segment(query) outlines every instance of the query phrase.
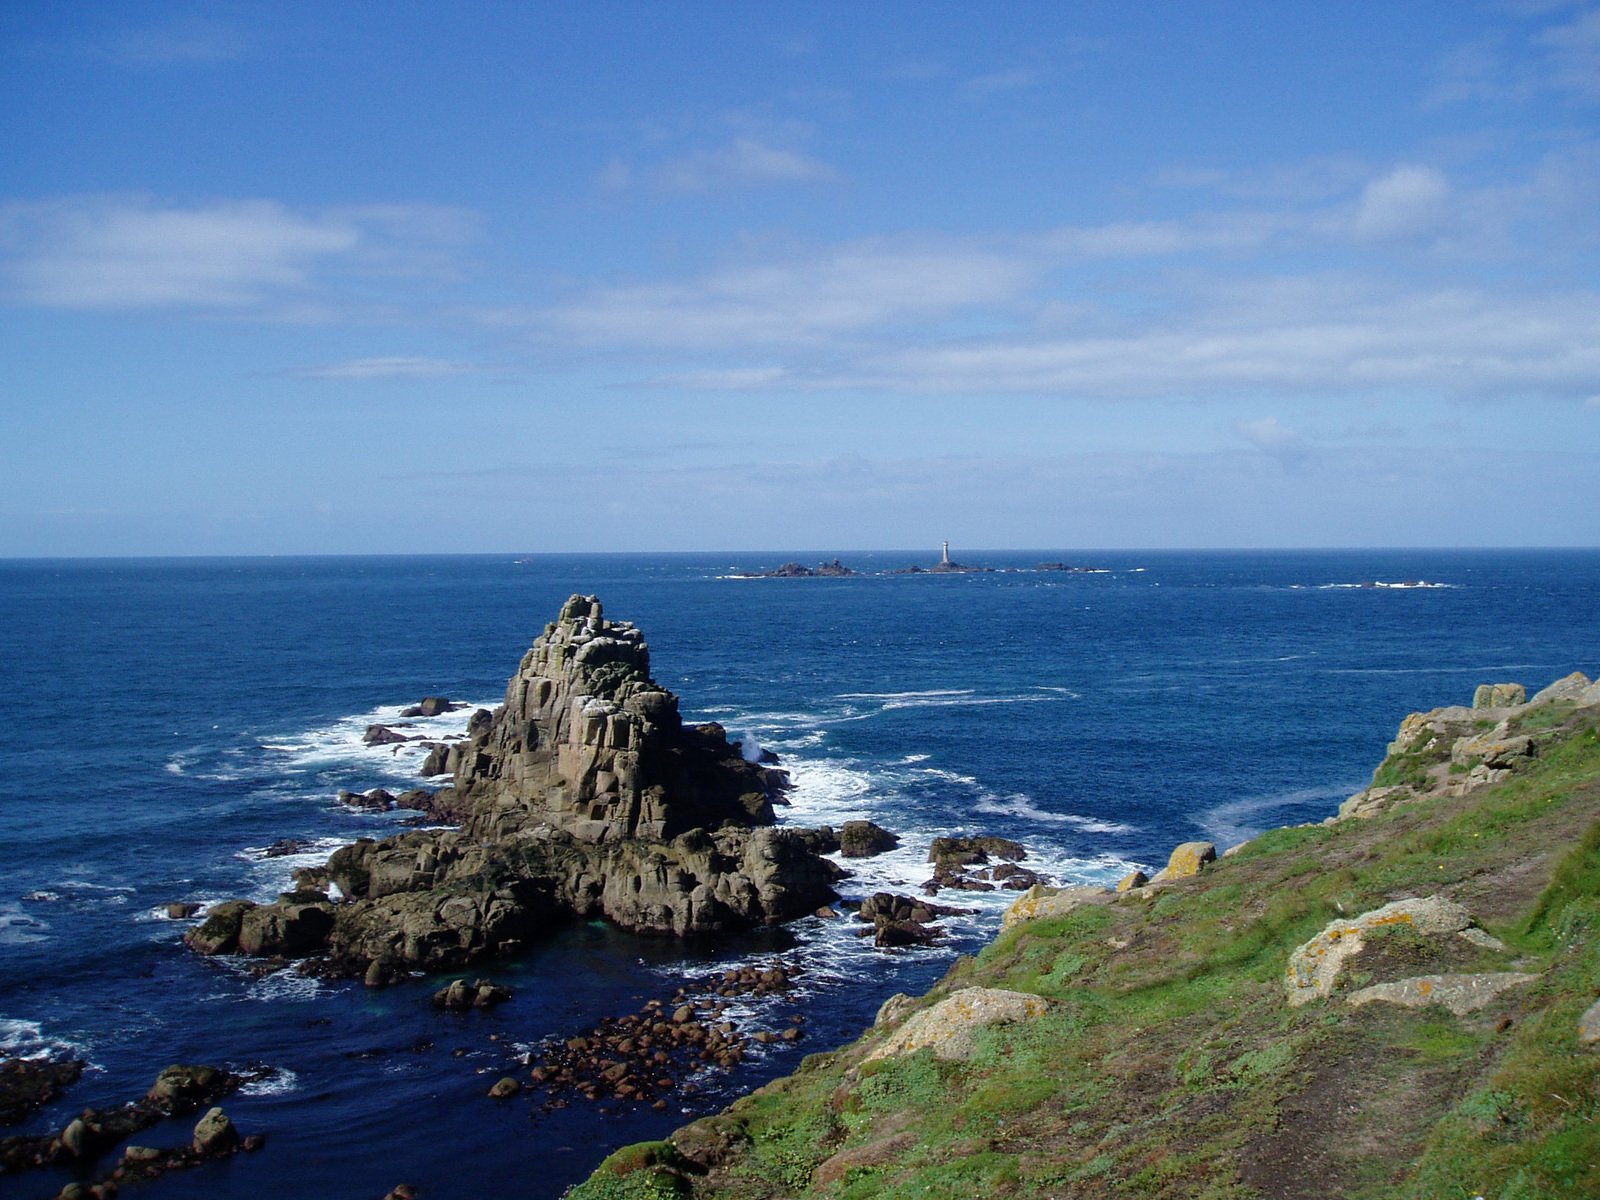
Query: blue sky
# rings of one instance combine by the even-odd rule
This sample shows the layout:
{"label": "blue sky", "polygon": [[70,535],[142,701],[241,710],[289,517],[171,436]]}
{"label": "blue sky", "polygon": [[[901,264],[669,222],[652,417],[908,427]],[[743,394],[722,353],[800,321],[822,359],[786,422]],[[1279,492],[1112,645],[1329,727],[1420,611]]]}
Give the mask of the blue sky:
{"label": "blue sky", "polygon": [[760,549],[1190,547],[1600,545],[1600,5],[1547,0],[1296,3],[458,3],[3,5],[0,21],[0,555]]}

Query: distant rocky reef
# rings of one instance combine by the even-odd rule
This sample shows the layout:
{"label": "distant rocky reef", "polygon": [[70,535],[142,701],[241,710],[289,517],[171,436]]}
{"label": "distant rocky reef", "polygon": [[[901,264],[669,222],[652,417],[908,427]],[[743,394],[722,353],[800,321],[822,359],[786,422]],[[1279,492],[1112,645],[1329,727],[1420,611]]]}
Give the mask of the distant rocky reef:
{"label": "distant rocky reef", "polygon": [[812,568],[795,561],[787,562],[774,569],[741,575],[740,578],[805,578],[828,577],[854,577],[858,572],[842,563],[840,559],[836,558],[829,562],[823,562]]}
{"label": "distant rocky reef", "polygon": [[499,709],[473,713],[467,739],[438,747],[425,769],[453,777],[426,805],[430,814],[459,822],[460,829],[411,831],[382,841],[362,839],[335,852],[325,866],[297,874],[297,889],[266,905],[238,899],[214,906],[185,940],[196,952],[323,958],[330,973],[362,974],[374,985],[406,967],[440,968],[516,951],[564,916],[603,916],[629,930],[682,936],[719,933],[791,920],[831,902],[841,870],[819,854],[814,834],[772,826],[789,778],[767,763],[747,761],[719,724],[684,725],[675,695],[651,680],[648,644],[632,623],[607,620],[597,597],[573,595],[524,656]]}

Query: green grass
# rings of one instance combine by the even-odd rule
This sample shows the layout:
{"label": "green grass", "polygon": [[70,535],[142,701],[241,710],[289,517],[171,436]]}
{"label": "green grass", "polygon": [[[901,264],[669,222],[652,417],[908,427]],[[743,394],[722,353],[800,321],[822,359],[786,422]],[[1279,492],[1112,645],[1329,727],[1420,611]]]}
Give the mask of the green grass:
{"label": "green grass", "polygon": [[[1458,797],[1415,800],[1371,820],[1271,831],[1193,880],[1015,927],[952,967],[929,999],[975,984],[1033,992],[1052,1000],[1046,1016],[977,1032],[970,1062],[941,1062],[929,1052],[864,1062],[882,1035],[805,1061],[800,1071],[733,1105],[752,1141],[707,1176],[675,1171],[669,1159],[597,1172],[575,1200],[648,1200],[677,1195],[738,1200],[1019,1197],[1251,1200],[1270,1195],[1567,1200],[1600,1194],[1600,1052],[1576,1045],[1576,1018],[1600,992],[1600,736],[1570,714],[1538,716],[1542,754],[1505,783]],[[1512,857],[1536,865],[1541,883],[1513,916],[1490,924],[1510,948],[1504,953],[1433,941],[1404,929],[1375,936],[1352,964],[1346,991],[1367,971],[1453,969],[1542,971],[1542,979],[1507,1001],[1509,1017],[1457,1018],[1442,1009],[1351,1008],[1335,1000],[1289,1009],[1281,979],[1289,953],[1336,917],[1366,911],[1400,896],[1479,886]],[[906,1132],[915,1139],[892,1163],[853,1167],[827,1189],[814,1186],[815,1168],[839,1151],[873,1146]],[[1379,776],[1407,782],[1449,756],[1436,750],[1387,760]],[[1279,1137],[1318,1164],[1315,1177],[1274,1176]]]}

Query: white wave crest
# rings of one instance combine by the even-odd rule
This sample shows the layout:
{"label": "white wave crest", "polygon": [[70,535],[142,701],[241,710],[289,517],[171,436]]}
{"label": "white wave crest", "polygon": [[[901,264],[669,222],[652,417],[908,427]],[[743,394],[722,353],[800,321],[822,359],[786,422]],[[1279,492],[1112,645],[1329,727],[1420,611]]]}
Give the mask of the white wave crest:
{"label": "white wave crest", "polygon": [[239,1094],[250,1096],[277,1096],[291,1093],[299,1089],[299,1077],[295,1072],[287,1068],[274,1066],[266,1069],[269,1072],[244,1084],[239,1088]]}
{"label": "white wave crest", "polygon": [[1113,834],[1118,835],[1136,832],[1137,827],[1129,824],[1076,814],[1053,812],[1038,807],[1030,796],[1017,793],[1005,797],[985,796],[974,805],[974,811],[1032,821],[1061,824],[1090,833]]}

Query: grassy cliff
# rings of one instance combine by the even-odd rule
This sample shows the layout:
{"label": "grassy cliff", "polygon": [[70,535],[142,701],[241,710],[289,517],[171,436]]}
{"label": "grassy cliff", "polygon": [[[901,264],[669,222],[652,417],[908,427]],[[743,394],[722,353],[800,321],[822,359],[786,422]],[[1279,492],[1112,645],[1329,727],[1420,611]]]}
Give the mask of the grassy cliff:
{"label": "grassy cliff", "polygon": [[[806,1059],[798,1070],[662,1141],[622,1149],[570,1195],[572,1200],[684,1197],[1206,1197],[1411,1197],[1504,1200],[1600,1196],[1600,1046],[1580,1037],[1580,1023],[1600,995],[1600,705],[1571,696],[1485,709],[1450,709],[1408,718],[1368,791],[1347,806],[1342,820],[1269,832],[1188,877],[1110,895],[1067,896],[1056,914],[1015,921],[975,958],[962,958],[927,996],[894,1003],[854,1045]],[[1042,997],[1044,1013],[979,1027],[943,1044],[936,1028],[975,987]],[[1353,942],[1354,919],[1403,898],[1442,897],[1471,915],[1470,929],[1429,932],[1409,918],[1380,920]],[[1313,949],[1349,951],[1327,994],[1291,1005],[1290,956],[1330,927]],[[1387,982],[1417,1006],[1367,998],[1367,988]]]}

